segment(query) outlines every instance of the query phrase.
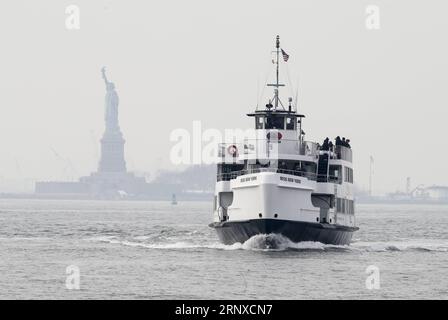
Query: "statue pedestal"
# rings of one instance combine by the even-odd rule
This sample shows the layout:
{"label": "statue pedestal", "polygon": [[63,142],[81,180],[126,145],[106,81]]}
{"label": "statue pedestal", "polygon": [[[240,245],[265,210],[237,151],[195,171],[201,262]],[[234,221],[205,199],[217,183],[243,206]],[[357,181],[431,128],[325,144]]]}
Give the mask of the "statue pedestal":
{"label": "statue pedestal", "polygon": [[106,130],[101,141],[101,158],[99,163],[98,172],[126,172],[126,165],[124,155],[124,145],[125,141],[123,138],[121,131],[118,130],[113,132]]}

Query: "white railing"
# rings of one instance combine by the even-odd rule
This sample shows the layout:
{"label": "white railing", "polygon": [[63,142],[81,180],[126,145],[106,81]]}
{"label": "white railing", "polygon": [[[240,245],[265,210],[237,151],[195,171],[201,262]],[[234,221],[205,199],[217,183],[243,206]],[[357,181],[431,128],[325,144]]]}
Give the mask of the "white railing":
{"label": "white railing", "polygon": [[277,173],[289,175],[296,176],[304,177],[310,180],[321,182],[338,182],[338,177],[326,175],[319,175],[313,172],[301,171],[292,170],[276,168],[252,168],[254,169],[249,169],[217,174],[217,181],[229,181],[241,176],[265,172]]}
{"label": "white railing", "polygon": [[352,150],[351,148],[339,145],[334,147],[334,153],[336,154],[336,158],[350,162],[352,162]]}
{"label": "white railing", "polygon": [[231,159],[243,156],[255,156],[260,159],[267,158],[275,158],[276,154],[289,154],[293,155],[316,156],[318,155],[318,144],[313,142],[307,141],[300,142],[299,140],[277,139],[253,139],[249,140],[244,140],[243,142],[235,143],[221,143],[218,147],[218,157]]}
{"label": "white railing", "polygon": [[352,149],[344,146],[339,145],[337,146],[333,146],[332,148],[324,149],[318,149],[322,155],[322,153],[329,153],[330,155],[330,159],[335,159],[344,160],[350,162],[352,162]]}

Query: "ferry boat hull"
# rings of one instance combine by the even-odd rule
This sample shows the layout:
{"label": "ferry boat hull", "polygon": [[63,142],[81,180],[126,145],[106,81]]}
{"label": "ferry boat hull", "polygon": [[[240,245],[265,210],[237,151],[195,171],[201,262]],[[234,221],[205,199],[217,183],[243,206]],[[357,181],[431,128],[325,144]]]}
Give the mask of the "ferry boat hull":
{"label": "ferry boat hull", "polygon": [[274,219],[254,219],[245,221],[238,221],[216,222],[209,225],[216,229],[219,238],[224,244],[229,245],[236,243],[243,243],[255,235],[264,234],[279,234],[288,238],[293,242],[309,241],[335,245],[349,245],[353,234],[359,228],[330,224]]}

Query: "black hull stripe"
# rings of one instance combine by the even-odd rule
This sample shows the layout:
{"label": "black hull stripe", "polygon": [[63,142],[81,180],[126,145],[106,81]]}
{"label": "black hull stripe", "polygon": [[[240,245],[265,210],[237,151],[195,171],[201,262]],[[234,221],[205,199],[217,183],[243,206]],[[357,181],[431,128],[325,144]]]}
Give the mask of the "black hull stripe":
{"label": "black hull stripe", "polygon": [[359,229],[356,227],[351,227],[336,225],[285,220],[269,219],[254,219],[243,221],[233,221],[218,223],[213,223],[208,226],[215,228],[221,241],[225,244],[242,243],[246,241],[253,236],[260,234],[268,234],[273,233],[280,234],[288,238],[293,242],[310,241],[319,242],[327,244],[342,245],[349,245],[354,232]]}

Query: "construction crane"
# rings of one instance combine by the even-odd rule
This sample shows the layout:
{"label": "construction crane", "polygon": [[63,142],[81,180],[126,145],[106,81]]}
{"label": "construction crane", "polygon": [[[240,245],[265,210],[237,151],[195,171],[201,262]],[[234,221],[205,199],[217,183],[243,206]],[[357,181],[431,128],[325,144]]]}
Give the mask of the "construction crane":
{"label": "construction crane", "polygon": [[71,181],[75,180],[74,176],[79,176],[77,171],[70,159],[62,157],[53,147],[50,147],[50,149],[53,153],[56,158],[64,165],[63,170],[63,174],[68,178],[67,180]]}

